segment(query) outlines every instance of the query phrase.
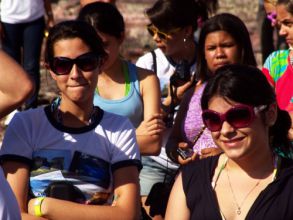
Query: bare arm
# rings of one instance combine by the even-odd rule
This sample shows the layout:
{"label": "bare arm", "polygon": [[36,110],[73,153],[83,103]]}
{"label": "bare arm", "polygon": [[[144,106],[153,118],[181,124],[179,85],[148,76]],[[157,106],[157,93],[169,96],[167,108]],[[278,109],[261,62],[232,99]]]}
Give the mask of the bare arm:
{"label": "bare arm", "polygon": [[[173,86],[172,88],[174,92],[174,96],[173,99],[175,106],[180,104],[184,96],[188,89],[192,86],[194,78],[192,76],[189,81],[181,85],[176,88]],[[164,100],[162,104],[163,106],[163,110],[166,111],[167,114],[169,110],[170,112],[171,102],[172,102],[171,91],[170,85],[169,84],[168,91],[168,95]]]}
{"label": "bare arm", "polygon": [[157,77],[154,73],[144,69],[138,68],[138,73],[140,81],[141,92],[143,100],[144,110],[144,119],[136,130],[136,134],[141,154],[142,155],[158,155],[161,150],[161,145],[162,133],[165,128],[165,126],[160,113],[160,99],[161,95],[160,94],[159,81]]}
{"label": "bare arm", "polygon": [[2,51],[0,49],[0,108],[0,119],[21,105],[32,93],[34,89],[33,83],[26,72],[11,58]]}
{"label": "bare arm", "polygon": [[186,220],[190,219],[190,213],[186,203],[186,198],[183,189],[182,181],[182,177],[181,172],[177,177],[172,189],[171,192],[168,202],[165,218],[165,220]]}
{"label": "bare arm", "polygon": [[[70,202],[51,198],[45,198],[42,204],[41,208],[42,212],[46,218],[53,220],[62,220],[66,219],[77,220],[84,219],[82,220],[87,220],[94,219],[92,220],[117,219],[128,219],[130,220],[135,219],[139,219],[140,213],[139,193],[138,172],[137,168],[133,166],[121,168],[114,172],[114,193],[117,198],[112,206],[102,205],[87,205]],[[34,214],[33,206],[34,200],[29,201],[29,212]]]}
{"label": "bare arm", "polygon": [[174,125],[173,125],[171,134],[168,141],[166,145],[166,151],[169,158],[174,162],[182,164],[186,164],[184,163],[191,160],[189,159],[185,161],[181,159],[176,151],[178,147],[185,148],[191,147],[186,144],[188,143],[181,141],[183,140],[182,133],[182,124],[185,117],[187,113],[189,103],[191,98],[194,93],[195,88],[193,85],[186,93],[184,97],[183,98],[178,111],[177,114]]}
{"label": "bare arm", "polygon": [[44,5],[47,17],[47,28],[53,27],[54,23],[54,18],[52,9],[51,5],[51,1],[49,0],[44,0]]}
{"label": "bare arm", "polygon": [[21,214],[23,220],[41,220],[46,218],[41,218],[34,216],[28,214],[27,200],[28,198],[29,173],[29,167],[26,165],[22,163],[14,162],[5,162],[3,165],[3,169],[7,180],[15,195],[20,208]]}

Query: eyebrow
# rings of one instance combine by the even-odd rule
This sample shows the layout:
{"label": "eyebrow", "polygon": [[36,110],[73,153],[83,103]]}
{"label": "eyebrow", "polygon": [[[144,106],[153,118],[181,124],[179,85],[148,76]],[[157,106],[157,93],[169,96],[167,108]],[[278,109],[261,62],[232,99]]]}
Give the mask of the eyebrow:
{"label": "eyebrow", "polygon": [[287,18],[281,21],[282,22],[292,22],[293,20],[293,19],[289,19]]}

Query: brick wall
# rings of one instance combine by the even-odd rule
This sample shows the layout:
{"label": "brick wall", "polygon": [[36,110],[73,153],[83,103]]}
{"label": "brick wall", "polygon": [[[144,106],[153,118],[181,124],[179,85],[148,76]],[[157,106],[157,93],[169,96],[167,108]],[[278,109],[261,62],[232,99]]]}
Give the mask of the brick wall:
{"label": "brick wall", "polygon": [[[127,38],[124,43],[123,48],[123,54],[133,60],[135,60],[137,56],[143,53],[145,45],[155,46],[152,40],[146,31],[145,26],[148,22],[148,21],[144,14],[144,10],[152,5],[156,0],[141,0],[137,1],[133,0],[117,0],[117,5],[124,17],[127,25]],[[250,33],[251,38],[255,52],[256,57],[259,63],[260,63],[259,32],[257,22],[258,0],[219,0],[219,9],[218,13],[223,12],[228,12],[236,15],[242,19],[245,23]]]}
{"label": "brick wall", "polygon": [[[146,31],[145,26],[148,22],[147,18],[145,17],[144,10],[152,5],[157,0],[117,0],[117,6],[123,15],[126,23],[126,38],[122,46],[122,54],[128,59],[135,61],[137,57],[144,53],[146,46],[154,47],[154,43]],[[258,0],[219,0],[219,5],[220,7],[218,13],[223,12],[228,12],[239,16],[246,24],[249,30],[258,63],[260,63],[259,33],[257,21],[258,4]],[[60,0],[53,4],[54,14],[57,22],[66,19],[74,19],[79,11],[79,0]]]}

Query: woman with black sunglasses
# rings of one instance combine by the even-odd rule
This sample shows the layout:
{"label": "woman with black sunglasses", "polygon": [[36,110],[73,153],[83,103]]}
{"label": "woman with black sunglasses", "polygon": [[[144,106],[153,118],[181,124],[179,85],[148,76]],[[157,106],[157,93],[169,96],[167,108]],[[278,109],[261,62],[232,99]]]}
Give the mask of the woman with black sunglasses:
{"label": "woman with black sunglasses", "polygon": [[237,64],[220,67],[216,72],[215,77],[208,82],[201,99],[201,106],[203,110],[202,117],[205,125],[211,132],[214,142],[223,150],[223,154],[195,161],[183,167],[172,189],[167,209],[166,220],[175,219],[277,219],[293,219],[293,214],[292,208],[293,202],[292,186],[293,182],[293,160],[283,157],[279,152],[288,153],[292,152],[292,145],[288,138],[287,133],[291,125],[290,117],[286,111],[282,111],[277,107],[275,93],[260,70],[255,67]]}
{"label": "woman with black sunglasses", "polygon": [[18,201],[22,216],[26,219],[98,219],[117,219],[122,216],[126,219],[137,219],[139,215],[139,193],[138,174],[141,166],[139,149],[135,137],[135,131],[131,123],[123,117],[109,113],[93,105],[93,97],[101,67],[107,57],[101,40],[91,25],[81,21],[66,21],[58,24],[51,29],[46,43],[45,62],[51,76],[55,80],[60,91],[60,99],[50,105],[20,113],[15,115],[6,132],[0,153],[4,171],[12,189]]}

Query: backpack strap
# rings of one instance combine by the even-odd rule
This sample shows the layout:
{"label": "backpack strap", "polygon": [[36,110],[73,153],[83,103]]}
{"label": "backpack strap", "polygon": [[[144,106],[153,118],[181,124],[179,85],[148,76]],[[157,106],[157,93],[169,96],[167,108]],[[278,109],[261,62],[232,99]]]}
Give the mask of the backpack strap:
{"label": "backpack strap", "polygon": [[156,55],[153,49],[151,52],[150,50],[153,60],[154,70],[152,70],[156,73],[154,74],[157,74],[157,68]]}

